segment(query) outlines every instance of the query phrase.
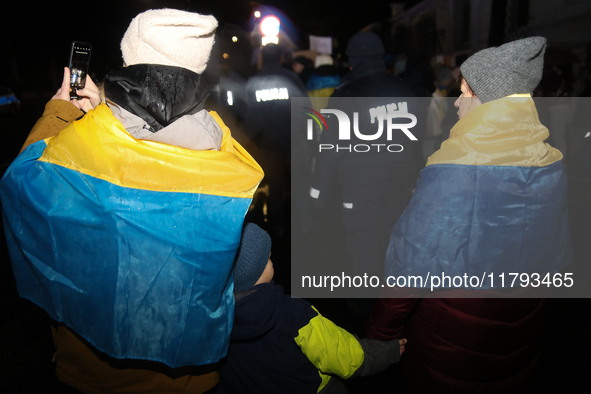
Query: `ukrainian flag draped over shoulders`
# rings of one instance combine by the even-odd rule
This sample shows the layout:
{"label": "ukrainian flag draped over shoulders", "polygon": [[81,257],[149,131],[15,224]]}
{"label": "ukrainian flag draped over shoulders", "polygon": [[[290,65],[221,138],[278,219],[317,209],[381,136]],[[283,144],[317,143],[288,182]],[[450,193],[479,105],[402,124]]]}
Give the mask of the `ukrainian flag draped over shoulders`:
{"label": "ukrainian flag draped over shoulders", "polygon": [[232,265],[239,243],[243,221],[254,193],[263,175],[260,167],[232,137],[216,113],[211,114],[224,130],[221,151],[195,151],[148,141],[136,140],[128,134],[106,105],[101,105],[54,137],[32,144],[20,154],[5,173],[0,188],[7,240],[19,293],[44,308],[52,318],[69,326],[100,350],[114,357],[159,361],[173,367],[214,363],[226,355],[233,320],[233,292]]}
{"label": "ukrainian flag draped over shoulders", "polygon": [[[540,124],[534,101],[528,97],[507,97],[477,106],[454,126],[447,141],[428,160],[411,201],[393,230],[385,264],[385,275],[437,275],[456,276],[510,273],[554,273],[571,261],[571,255],[567,205],[567,181],[560,152],[543,142],[549,135],[547,128]],[[486,277],[482,288],[498,288],[500,284],[498,280],[491,285]]]}

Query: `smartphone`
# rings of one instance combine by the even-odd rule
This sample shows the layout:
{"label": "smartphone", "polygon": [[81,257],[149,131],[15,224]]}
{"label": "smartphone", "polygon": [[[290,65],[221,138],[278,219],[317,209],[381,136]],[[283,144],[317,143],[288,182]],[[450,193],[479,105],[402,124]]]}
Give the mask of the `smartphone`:
{"label": "smartphone", "polygon": [[72,41],[69,65],[71,75],[70,78],[70,99],[81,99],[75,92],[79,89],[84,89],[86,78],[88,71],[91,53],[92,49],[92,45],[88,43],[79,41]]}

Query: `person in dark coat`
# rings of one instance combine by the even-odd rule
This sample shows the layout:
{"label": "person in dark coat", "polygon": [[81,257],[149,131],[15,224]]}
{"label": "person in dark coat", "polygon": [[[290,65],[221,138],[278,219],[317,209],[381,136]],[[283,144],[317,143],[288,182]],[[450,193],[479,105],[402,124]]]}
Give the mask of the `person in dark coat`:
{"label": "person in dark coat", "polygon": [[[328,150],[317,153],[317,162],[311,186],[310,195],[314,202],[326,205],[334,202],[328,198],[340,189],[340,200],[338,204],[342,207],[342,218],[348,253],[353,271],[356,275],[364,273],[381,276],[390,232],[405,207],[418,176],[419,164],[413,152],[415,142],[399,131],[394,133],[390,141],[384,132],[379,139],[372,141],[355,141],[365,144],[381,144],[398,147],[395,152],[374,148],[362,153],[350,149]],[[335,90],[328,103],[327,108],[338,108],[343,99],[349,97],[359,115],[359,130],[374,130],[378,127],[369,118],[379,108],[397,108],[411,112],[415,110],[412,91],[396,76],[388,73],[383,57],[384,47],[379,37],[374,32],[358,33],[348,42],[347,53],[352,68]],[[320,144],[347,146],[353,141],[339,141],[339,133],[325,131],[320,134]],[[373,99],[355,101],[356,97]],[[329,129],[333,128],[328,117]]]}
{"label": "person in dark coat", "polygon": [[[281,236],[285,235],[289,226],[289,214],[286,210],[286,199],[290,192],[291,132],[291,97],[308,97],[304,86],[297,74],[281,66],[282,50],[280,46],[271,43],[262,48],[263,65],[260,71],[248,80],[245,88],[248,102],[248,113],[244,123],[244,130],[248,137],[252,138],[260,150],[256,158],[261,164],[265,172],[265,178],[268,183],[267,216],[269,228],[272,233]],[[300,173],[300,169],[293,169],[293,177]]]}
{"label": "person in dark coat", "polygon": [[[545,275],[557,275],[572,260],[567,207],[567,180],[561,152],[544,142],[549,136],[549,130],[541,123],[531,94],[541,80],[546,39],[539,37],[530,37],[478,52],[461,65],[461,95],[456,102],[459,119],[438,151],[430,156],[410,203],[393,230],[385,264],[385,275],[400,282],[408,277],[407,288],[399,287],[387,297],[378,301],[369,322],[366,336],[376,339],[390,339],[405,335],[411,342],[404,368],[410,393],[487,393],[530,392],[542,352],[545,303],[543,299],[531,298],[529,291],[539,286]],[[514,277],[515,272],[532,278],[531,286],[527,288],[500,279]],[[430,276],[430,285],[423,282]],[[464,282],[456,278],[470,278]]]}
{"label": "person in dark coat", "polygon": [[320,314],[309,302],[285,294],[282,287],[273,283],[274,268],[270,258],[271,237],[255,223],[245,223],[235,265],[234,277],[236,306],[231,341],[227,359],[222,363],[220,374],[220,385],[217,393],[255,394],[278,393],[286,394],[347,393],[346,385],[339,379],[366,376],[380,372],[399,360],[405,348],[406,339],[387,341],[359,339]]}

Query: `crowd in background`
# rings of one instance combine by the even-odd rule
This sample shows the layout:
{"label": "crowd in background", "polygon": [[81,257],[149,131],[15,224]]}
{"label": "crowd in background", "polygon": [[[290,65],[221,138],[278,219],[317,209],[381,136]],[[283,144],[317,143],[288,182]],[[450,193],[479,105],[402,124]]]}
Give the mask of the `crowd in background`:
{"label": "crowd in background", "polygon": [[[552,100],[538,100],[540,121],[552,130],[547,142],[561,151],[572,175],[586,175],[591,171],[590,138],[582,125],[588,123],[589,117],[585,110],[585,101],[578,98],[591,97],[591,72],[572,64],[545,65],[541,82],[532,95],[535,99],[550,98]],[[386,51],[382,57],[388,73],[397,76],[410,90],[414,97],[431,97],[430,111],[425,117],[425,135],[420,139],[417,157],[419,167],[425,164],[429,156],[434,153],[449,136],[450,131],[458,119],[453,102],[460,94],[459,69],[470,54],[461,54],[454,57],[440,56],[429,59],[419,54],[390,53]],[[255,59],[249,63],[246,56],[230,54],[228,58],[211,62],[216,65],[205,72],[216,84],[210,104],[245,134],[238,133],[238,138],[245,137],[240,141],[253,147],[255,156],[264,161],[266,154],[257,156],[263,134],[252,130],[252,123],[244,123],[253,107],[252,98],[245,90],[248,82],[252,85],[253,78],[260,72],[262,62]],[[293,79],[295,73],[302,84],[293,84],[297,97],[311,97],[314,109],[326,108],[328,99],[351,71],[351,62],[342,49],[331,54],[308,51],[303,55],[278,46],[274,62],[281,65],[283,75],[292,74],[289,78]],[[270,225],[261,214],[266,196],[261,194],[251,214],[265,220],[258,222],[264,226]],[[291,127],[287,119],[281,120],[276,113],[273,122],[284,125],[284,133]],[[290,190],[288,185],[284,185],[284,198],[290,198]],[[453,59],[450,65],[443,64],[442,58]],[[290,153],[282,150],[282,156],[289,160]],[[289,229],[283,228],[278,234],[288,233]],[[263,51],[254,51],[262,59]],[[268,166],[275,174],[277,166]],[[305,174],[298,173],[297,178],[306,178]],[[232,95],[231,104],[228,98],[228,90]],[[282,139],[287,140],[289,134],[285,134]],[[284,172],[283,176],[289,179],[288,174]]]}

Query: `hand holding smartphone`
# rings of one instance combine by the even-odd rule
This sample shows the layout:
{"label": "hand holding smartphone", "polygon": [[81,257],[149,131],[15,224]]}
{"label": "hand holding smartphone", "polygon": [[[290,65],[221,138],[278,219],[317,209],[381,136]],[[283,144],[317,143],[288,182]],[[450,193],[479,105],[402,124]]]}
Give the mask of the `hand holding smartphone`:
{"label": "hand holding smartphone", "polygon": [[79,89],[83,89],[85,86],[86,77],[88,72],[89,64],[92,48],[91,44],[79,41],[73,41],[71,48],[69,65],[70,73],[70,100],[82,98],[75,93]]}

